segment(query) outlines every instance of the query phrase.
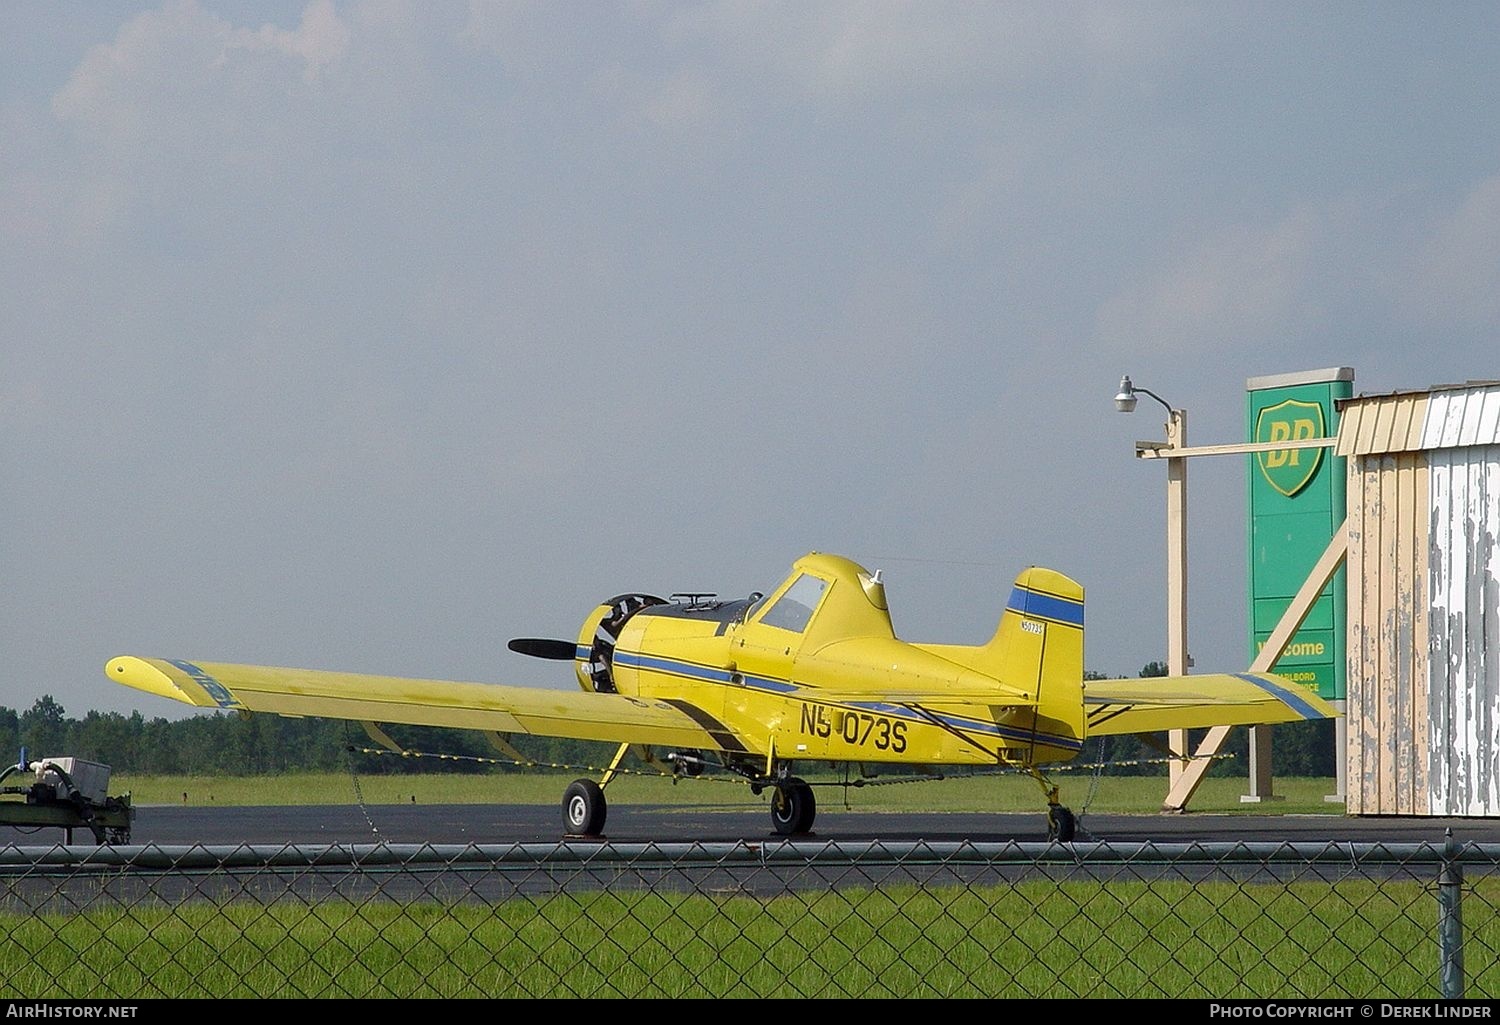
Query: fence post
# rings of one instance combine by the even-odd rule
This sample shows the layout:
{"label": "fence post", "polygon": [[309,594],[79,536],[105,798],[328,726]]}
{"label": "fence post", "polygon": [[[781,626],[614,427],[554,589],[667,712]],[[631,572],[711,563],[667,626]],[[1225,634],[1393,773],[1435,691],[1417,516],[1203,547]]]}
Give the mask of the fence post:
{"label": "fence post", "polygon": [[1457,859],[1458,848],[1450,827],[1446,832],[1444,852],[1438,887],[1438,934],[1440,958],[1440,979],[1442,995],[1445,999],[1461,999],[1464,993],[1463,940],[1461,905],[1461,895],[1463,880],[1462,866]]}

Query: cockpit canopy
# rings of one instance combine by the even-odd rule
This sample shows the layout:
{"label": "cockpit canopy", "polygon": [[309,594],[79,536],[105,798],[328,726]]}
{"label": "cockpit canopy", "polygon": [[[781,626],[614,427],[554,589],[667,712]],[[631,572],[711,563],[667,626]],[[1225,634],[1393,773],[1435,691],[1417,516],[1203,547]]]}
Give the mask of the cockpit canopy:
{"label": "cockpit canopy", "polygon": [[788,579],[766,599],[749,611],[748,624],[803,635],[802,650],[853,637],[894,638],[883,586],[877,575],[843,557],[821,553],[811,553],[796,562]]}

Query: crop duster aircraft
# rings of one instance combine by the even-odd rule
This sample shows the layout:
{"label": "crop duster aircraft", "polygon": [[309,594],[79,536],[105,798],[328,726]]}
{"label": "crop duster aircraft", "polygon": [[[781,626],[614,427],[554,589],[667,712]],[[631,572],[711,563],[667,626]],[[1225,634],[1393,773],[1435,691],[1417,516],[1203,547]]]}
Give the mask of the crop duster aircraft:
{"label": "crop duster aircraft", "polygon": [[881,577],[840,556],[814,552],[797,561],[787,579],[770,594],[725,601],[709,594],[623,594],[601,603],[585,620],[576,641],[523,638],[509,644],[523,654],[573,662],[581,692],[124,656],[109,660],[105,673],[118,683],[201,707],[362,721],[377,738],[381,722],[486,730],[504,751],[509,735],[524,734],[613,742],[621,746],[602,778],[573,781],[562,800],[568,835],[601,836],[607,814],[604,790],[631,749],[646,761],[694,775],[712,766],[741,776],[756,793],[770,789],[772,826],[782,836],[809,832],[815,818],[814,788],[796,773],[811,764],[963,766],[1018,769],[1038,780],[1048,801],[1049,837],[1071,841],[1076,822],[1043,769],[1075,759],[1088,737],[1228,725],[1267,724],[1335,716],[1336,710],[1303,686],[1273,675],[1249,673],[1083,681],[1083,587],[1049,568],[1027,568],[1016,578],[993,637],[979,645],[920,644],[896,638]]}

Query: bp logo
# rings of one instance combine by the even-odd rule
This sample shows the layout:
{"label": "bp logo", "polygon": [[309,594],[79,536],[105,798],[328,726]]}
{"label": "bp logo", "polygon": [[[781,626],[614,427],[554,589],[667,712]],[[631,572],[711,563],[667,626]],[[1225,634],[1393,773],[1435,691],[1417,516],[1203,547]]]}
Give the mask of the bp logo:
{"label": "bp logo", "polygon": [[[1326,437],[1323,407],[1317,403],[1288,399],[1276,405],[1263,408],[1257,417],[1255,439],[1257,443],[1279,442]],[[1310,482],[1319,467],[1323,454],[1323,448],[1273,450],[1257,453],[1256,457],[1262,473],[1272,487],[1287,497],[1294,496]]]}

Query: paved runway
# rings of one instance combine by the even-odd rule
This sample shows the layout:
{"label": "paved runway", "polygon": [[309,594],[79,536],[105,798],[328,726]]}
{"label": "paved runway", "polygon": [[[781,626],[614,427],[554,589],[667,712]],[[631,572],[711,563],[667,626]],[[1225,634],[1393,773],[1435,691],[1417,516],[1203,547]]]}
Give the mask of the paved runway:
{"label": "paved runway", "polygon": [[[1397,862],[1379,858],[1380,844],[1442,847],[1449,829],[1457,842],[1486,844],[1468,872],[1488,871],[1500,863],[1482,859],[1500,843],[1500,820],[1245,814],[1084,815],[1073,850],[1089,852],[1079,863],[1038,860],[1037,850],[1051,853],[1042,812],[1001,814],[860,812],[831,807],[819,812],[813,833],[789,843],[773,833],[765,806],[690,807],[622,804],[611,807],[604,841],[564,841],[559,805],[417,805],[258,807],[138,807],[130,848],[120,851],[138,872],[93,877],[91,882],[125,901],[176,901],[241,894],[262,902],[295,893],[301,901],[333,894],[355,901],[441,899],[500,901],[512,895],[641,886],[767,896],[810,889],[867,888],[884,884],[969,885],[977,880],[1074,879],[1322,878],[1319,873],[1349,874],[1349,857],[1362,853],[1361,878],[1435,873],[1431,857],[1413,869],[1413,853],[1397,849]],[[0,829],[0,860],[17,861],[25,878],[10,885],[9,896],[32,910],[75,910],[81,891],[63,869],[40,870],[7,846],[46,846],[46,857],[56,858],[62,833]],[[1196,843],[1215,845],[1198,858],[1141,856],[1142,850]],[[1241,843],[1258,847],[1288,843],[1296,848],[1256,851],[1254,864],[1237,860],[1222,847]],[[97,847],[80,835],[66,853],[89,861]],[[378,857],[387,844],[402,868],[393,872]],[[422,857],[410,845],[442,845],[436,859]],[[962,852],[986,851],[977,863]],[[1342,861],[1318,869],[1329,854]],[[367,870],[350,871],[351,857]],[[1329,843],[1357,844],[1346,852]]]}
{"label": "paved runway", "polygon": [[[131,838],[133,844],[268,844],[468,843],[485,844],[556,842],[563,837],[561,810],[555,805],[412,805],[189,808],[162,806],[139,807]],[[1342,815],[1190,814],[1175,815],[1083,815],[1079,821],[1077,840],[1111,842],[1359,842],[1442,843],[1448,829],[1459,842],[1500,843],[1500,819],[1401,817],[1351,817]],[[1047,838],[1043,812],[1016,814],[857,812],[835,808],[820,809],[810,840],[1041,842]],[[765,808],[712,808],[618,804],[610,807],[605,839],[615,842],[724,842],[773,838]],[[39,835],[0,831],[0,845],[45,842]]]}

